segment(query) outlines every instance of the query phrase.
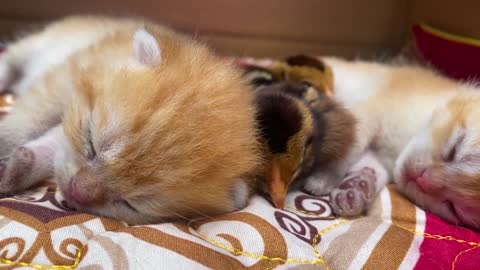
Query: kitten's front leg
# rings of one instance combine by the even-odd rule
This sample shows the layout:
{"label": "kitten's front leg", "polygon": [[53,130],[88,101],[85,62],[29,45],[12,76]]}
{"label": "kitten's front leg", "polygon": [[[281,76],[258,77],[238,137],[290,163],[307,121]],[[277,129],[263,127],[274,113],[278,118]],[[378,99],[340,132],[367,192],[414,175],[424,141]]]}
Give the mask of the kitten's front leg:
{"label": "kitten's front leg", "polygon": [[327,195],[334,190],[353,166],[359,162],[368,148],[376,134],[377,129],[375,121],[370,121],[369,112],[360,111],[351,108],[357,119],[355,141],[347,155],[334,162],[331,166],[319,169],[310,176],[305,179],[304,188],[309,192],[315,195]]}
{"label": "kitten's front leg", "polygon": [[333,169],[329,170],[324,170],[316,172],[309,176],[305,180],[304,189],[308,192],[314,195],[319,196],[324,196],[330,194],[333,189],[338,186],[340,180],[342,179],[342,175],[337,173],[337,169]]}
{"label": "kitten's front leg", "polygon": [[41,137],[15,149],[11,155],[0,160],[0,194],[7,195],[24,190],[46,179],[53,177],[53,162],[55,154],[62,145],[62,140],[63,130],[62,126],[57,126],[46,133]]}
{"label": "kitten's front leg", "polygon": [[335,189],[345,176],[351,169],[363,156],[367,144],[365,139],[365,142],[361,142],[356,144],[351,150],[347,157],[342,160],[336,162],[330,166],[323,168],[316,168],[318,169],[303,181],[305,190],[315,195],[320,196],[328,195]]}
{"label": "kitten's front leg", "polygon": [[373,153],[367,152],[351,169],[349,172],[341,182],[331,193],[331,203],[335,213],[338,215],[346,217],[352,217],[360,215],[366,211],[379,193],[388,181],[388,172],[378,160]]}
{"label": "kitten's front leg", "polygon": [[0,157],[4,157],[12,153],[15,148],[41,136],[48,130],[61,122],[61,117],[63,109],[62,99],[58,93],[59,89],[56,85],[49,85],[44,81],[38,81],[35,87],[19,99],[10,113],[5,116],[0,122]]}

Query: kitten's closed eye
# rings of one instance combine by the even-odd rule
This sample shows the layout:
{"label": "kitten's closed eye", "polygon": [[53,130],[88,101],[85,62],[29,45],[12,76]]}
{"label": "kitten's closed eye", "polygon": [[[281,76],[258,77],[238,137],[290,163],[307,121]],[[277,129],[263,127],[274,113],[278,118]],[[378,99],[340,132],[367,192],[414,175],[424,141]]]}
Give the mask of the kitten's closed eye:
{"label": "kitten's closed eye", "polygon": [[458,144],[454,144],[442,157],[443,161],[447,162],[451,162],[454,161],[457,151]]}
{"label": "kitten's closed eye", "polygon": [[442,160],[445,162],[454,162],[457,157],[458,152],[458,148],[460,147],[463,142],[465,138],[465,132],[461,131],[452,141],[448,143],[446,147],[446,151],[443,152],[442,156]]}
{"label": "kitten's closed eye", "polygon": [[95,150],[94,146],[91,139],[89,139],[88,142],[88,158],[89,160],[93,160],[96,156],[97,154]]}
{"label": "kitten's closed eye", "polygon": [[86,138],[87,144],[87,158],[90,160],[94,160],[97,155],[92,139],[91,129],[88,129],[87,140]]}
{"label": "kitten's closed eye", "polygon": [[136,208],[131,205],[127,200],[123,199],[117,199],[119,200],[115,200],[115,204],[116,203],[130,210],[135,212],[139,212]]}

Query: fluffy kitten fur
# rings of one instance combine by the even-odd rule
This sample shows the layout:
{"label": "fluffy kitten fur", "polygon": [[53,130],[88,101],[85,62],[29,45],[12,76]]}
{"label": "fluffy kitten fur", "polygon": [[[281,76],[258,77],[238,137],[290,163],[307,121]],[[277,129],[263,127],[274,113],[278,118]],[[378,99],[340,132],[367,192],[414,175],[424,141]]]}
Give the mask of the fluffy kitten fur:
{"label": "fluffy kitten fur", "polygon": [[[341,184],[332,191],[332,201],[337,212],[346,215],[357,215],[367,208],[376,193],[393,177],[399,189],[420,206],[456,224],[480,228],[480,172],[478,165],[480,154],[478,146],[480,142],[480,89],[441,76],[427,69],[415,66],[401,65],[390,65],[358,61],[350,62],[334,58],[322,59],[333,68],[335,97],[350,109],[357,119],[357,137],[355,146],[351,151],[350,155],[332,175],[322,175],[328,178],[351,171]],[[310,182],[309,188],[315,193],[318,186],[318,180]],[[372,185],[376,190],[365,189],[365,183]]]}
{"label": "fluffy kitten fur", "polygon": [[260,157],[257,143],[251,92],[237,71],[212,54],[206,47],[193,40],[149,21],[95,17],[70,17],[50,25],[44,30],[13,43],[0,58],[0,86],[11,88],[19,97],[17,104],[9,115],[0,122],[0,156],[7,156],[0,162],[0,191],[7,194],[20,191],[54,174],[55,178],[69,205],[81,210],[123,220],[132,224],[156,222],[171,218],[189,218],[201,215],[211,215],[235,210],[245,206],[250,192],[250,177],[257,169]]}

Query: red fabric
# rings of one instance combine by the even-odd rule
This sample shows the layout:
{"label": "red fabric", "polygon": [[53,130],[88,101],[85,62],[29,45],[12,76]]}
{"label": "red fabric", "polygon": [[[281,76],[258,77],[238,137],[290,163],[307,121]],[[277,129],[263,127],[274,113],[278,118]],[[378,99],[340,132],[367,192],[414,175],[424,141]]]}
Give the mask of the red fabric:
{"label": "red fabric", "polygon": [[[426,237],[420,247],[420,257],[414,269],[419,270],[445,269],[468,270],[480,269],[480,246],[472,250],[457,256],[462,251],[475,247],[465,243],[460,243],[456,241],[433,239]],[[436,235],[449,236],[466,241],[480,243],[480,233],[460,227],[448,224],[448,223],[438,217],[427,212],[427,220],[425,229],[425,233]],[[454,263],[456,256],[457,258],[456,262]]]}
{"label": "red fabric", "polygon": [[419,25],[414,25],[412,29],[414,34],[417,50],[422,58],[447,75],[454,78],[463,80],[474,79],[480,80],[480,46],[478,46],[462,43],[445,39],[423,30]]}

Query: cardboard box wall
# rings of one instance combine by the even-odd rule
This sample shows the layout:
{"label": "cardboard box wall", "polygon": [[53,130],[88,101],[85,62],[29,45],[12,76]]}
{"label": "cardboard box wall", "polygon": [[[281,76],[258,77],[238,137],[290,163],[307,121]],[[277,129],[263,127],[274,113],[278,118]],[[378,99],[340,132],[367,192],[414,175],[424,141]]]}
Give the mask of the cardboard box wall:
{"label": "cardboard box wall", "polygon": [[26,29],[33,25],[69,14],[82,13],[99,13],[146,16],[181,30],[194,34],[207,41],[221,53],[240,56],[246,55],[261,57],[281,57],[299,52],[313,54],[331,54],[349,57],[360,56],[377,56],[392,55],[398,52],[404,44],[409,32],[409,27],[412,22],[422,21],[455,33],[480,38],[480,18],[478,14],[480,7],[480,1],[471,0],[450,1],[446,0],[265,0],[81,0],[14,0],[0,3],[0,36],[10,38],[13,32]]}

